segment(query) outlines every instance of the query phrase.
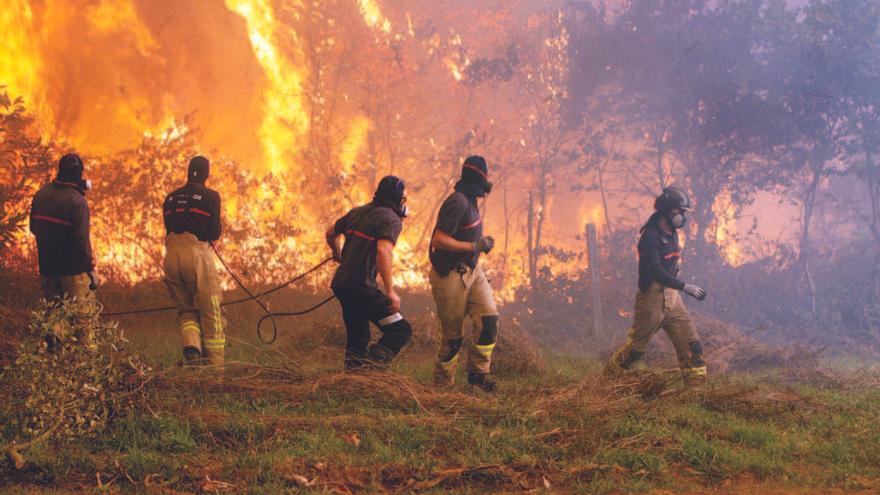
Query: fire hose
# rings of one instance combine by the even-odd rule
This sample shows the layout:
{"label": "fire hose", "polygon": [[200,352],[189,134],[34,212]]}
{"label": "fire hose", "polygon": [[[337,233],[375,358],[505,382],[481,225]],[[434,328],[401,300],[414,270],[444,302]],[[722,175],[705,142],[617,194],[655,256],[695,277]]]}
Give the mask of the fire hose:
{"label": "fire hose", "polygon": [[[257,334],[263,344],[271,344],[276,340],[278,332],[277,325],[275,321],[275,316],[301,316],[313,312],[335,298],[335,296],[330,296],[315,305],[300,311],[290,312],[272,313],[268,308],[259,298],[275,292],[291,285],[315,272],[333,259],[327,258],[304,272],[281,284],[255,294],[247,288],[237,275],[231,270],[212,242],[211,247],[223,267],[241,289],[246,293],[247,297],[221,303],[221,307],[234,305],[254,300],[266,314],[257,323]],[[111,317],[169,311],[178,309],[177,305],[157,307],[107,313],[102,313],[103,317]],[[267,318],[271,320],[273,328],[271,339],[264,338],[261,328],[263,323]]]}

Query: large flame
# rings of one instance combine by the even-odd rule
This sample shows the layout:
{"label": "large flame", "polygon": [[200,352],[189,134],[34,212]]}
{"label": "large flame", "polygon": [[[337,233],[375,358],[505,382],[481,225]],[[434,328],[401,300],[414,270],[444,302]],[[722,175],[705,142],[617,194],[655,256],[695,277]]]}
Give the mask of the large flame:
{"label": "large flame", "polygon": [[226,5],[246,20],[249,39],[255,56],[264,71],[267,86],[264,91],[263,104],[264,114],[259,133],[269,170],[278,171],[289,169],[293,152],[302,146],[302,136],[308,131],[309,121],[302,102],[304,74],[302,60],[298,65],[287,58],[277,44],[276,39],[281,35],[279,25],[270,2],[266,0],[226,0]]}
{"label": "large flame", "polygon": [[[436,16],[435,6],[374,0],[311,2],[292,0],[228,0],[194,4],[172,0],[8,0],[0,12],[0,82],[14,98],[20,95],[46,141],[58,143],[57,152],[71,148],[87,156],[87,173],[101,180],[90,197],[93,213],[93,242],[99,266],[111,276],[132,283],[161,276],[162,219],[156,212],[164,194],[180,184],[189,154],[204,153],[213,159],[211,185],[222,192],[225,233],[220,248],[234,267],[263,282],[279,281],[327,256],[322,231],[348,208],[369,200],[378,178],[390,172],[406,178],[413,212],[396,249],[398,283],[411,286],[425,286],[427,244],[438,206],[454,182],[460,162],[469,152],[487,155],[494,173],[510,183],[509,219],[497,194],[489,198],[486,231],[504,242],[485,261],[506,298],[529,279],[523,201],[534,180],[529,174],[537,111],[523,102],[552,102],[539,112],[558,112],[555,100],[564,90],[568,36],[558,12],[551,7],[496,5],[499,15],[475,16],[467,0],[452,1],[448,16]],[[579,208],[553,210],[551,197],[544,213],[543,246],[557,246],[569,253],[583,252],[583,222],[604,224],[594,201],[578,196]],[[485,84],[475,81],[474,61],[493,59],[517,42],[522,50],[511,73]],[[576,256],[563,260],[545,254],[540,266],[556,274],[584,269],[584,260]],[[477,122],[487,122],[497,141],[471,140]],[[26,237],[16,254],[33,253],[33,241]],[[520,86],[528,86],[536,97],[523,99]]]}
{"label": "large flame", "polygon": [[741,247],[737,238],[738,230],[736,212],[735,206],[732,201],[730,193],[727,189],[717,196],[713,206],[713,211],[716,217],[715,236],[715,241],[719,247],[727,263],[733,266],[738,266],[745,262]]}

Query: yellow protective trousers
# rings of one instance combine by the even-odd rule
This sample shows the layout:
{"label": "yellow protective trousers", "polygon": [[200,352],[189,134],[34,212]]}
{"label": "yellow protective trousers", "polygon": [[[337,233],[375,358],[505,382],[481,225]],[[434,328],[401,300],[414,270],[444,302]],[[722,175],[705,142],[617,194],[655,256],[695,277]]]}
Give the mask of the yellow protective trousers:
{"label": "yellow protective trousers", "polygon": [[[92,347],[93,329],[92,324],[97,315],[99,306],[93,291],[89,289],[90,279],[85,272],[77,275],[63,276],[41,276],[41,286],[44,298],[49,302],[59,301],[66,296],[76,317],[75,336],[79,342]],[[58,335],[60,339],[64,335]]]}
{"label": "yellow protective trousers", "polygon": [[628,368],[642,357],[651,338],[662,328],[671,340],[684,378],[687,383],[699,382],[706,377],[706,367],[702,357],[702,349],[695,327],[678,291],[655,282],[645,291],[639,291],[636,296],[634,321],[625,344],[611,356],[609,368]]}
{"label": "yellow protective trousers", "polygon": [[221,310],[221,293],[219,276],[214,265],[213,253],[209,244],[198,240],[196,236],[190,233],[171,233],[166,236],[165,277],[164,281],[172,298],[178,307],[178,320],[183,349],[194,349],[210,364],[224,364],[225,335],[225,319]]}
{"label": "yellow protective trousers", "polygon": [[468,372],[489,373],[491,364],[491,358],[496,342],[497,322],[498,312],[491,287],[480,266],[474,269],[466,268],[451,271],[448,275],[442,276],[432,269],[429,278],[441,328],[441,334],[434,374],[434,382],[441,385],[449,385],[453,383],[458,356],[464,337],[463,325],[466,318],[470,317],[473,323],[473,331],[468,354]]}

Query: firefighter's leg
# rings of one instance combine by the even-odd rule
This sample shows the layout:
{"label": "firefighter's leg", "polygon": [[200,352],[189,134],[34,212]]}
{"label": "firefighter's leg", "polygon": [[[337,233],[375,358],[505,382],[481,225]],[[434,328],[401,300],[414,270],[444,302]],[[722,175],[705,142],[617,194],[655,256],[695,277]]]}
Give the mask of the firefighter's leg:
{"label": "firefighter's leg", "polygon": [[346,346],[344,360],[344,370],[349,371],[354,371],[363,367],[367,364],[367,357],[370,335],[369,320],[366,315],[363,307],[364,303],[355,296],[336,293],[342,309],[342,314],[346,329]]}
{"label": "firefighter's leg", "polygon": [[440,325],[439,347],[434,372],[434,383],[440,385],[453,385],[456,366],[463,339],[463,324],[467,303],[467,291],[461,275],[454,271],[446,276],[440,276],[436,271],[431,270],[429,279]]}
{"label": "firefighter's leg", "polygon": [[663,323],[663,327],[673,344],[682,373],[684,383],[690,386],[699,385],[705,381],[707,373],[706,365],[703,356],[702,348],[695,327],[678,291],[667,289],[668,313]]}
{"label": "firefighter's leg", "polygon": [[221,292],[219,275],[214,264],[214,254],[207,244],[201,242],[200,249],[197,253],[197,274],[195,302],[198,307],[202,331],[202,342],[203,356],[209,364],[222,365],[225,360],[225,350],[226,344],[225,331],[226,321],[221,309]]}
{"label": "firefighter's leg", "polygon": [[470,349],[468,355],[468,371],[470,375],[474,373],[486,375],[490,372],[492,354],[496,345],[498,326],[498,312],[492,289],[479,265],[473,272],[473,280],[468,293],[466,313],[470,316],[473,322],[473,332]]}
{"label": "firefighter's leg", "polygon": [[189,361],[194,361],[202,357],[202,339],[199,312],[194,300],[194,295],[196,291],[196,277],[193,260],[192,247],[181,238],[182,234],[171,234],[166,238],[165,277],[164,281],[170,296],[178,308],[178,325],[184,357]]}
{"label": "firefighter's leg", "polygon": [[[63,297],[64,293],[60,277],[41,275],[41,288],[44,299],[53,307],[58,304]],[[49,352],[54,352],[60,348],[61,342],[61,338],[65,336],[65,327],[61,325],[56,325],[56,328],[48,332],[44,337]]]}
{"label": "firefighter's leg", "polygon": [[624,344],[612,355],[605,371],[612,374],[632,367],[644,354],[647,344],[660,327],[665,315],[663,289],[659,284],[654,283],[645,291],[639,291],[636,296],[633,325],[630,330],[628,337]]}
{"label": "firefighter's leg", "polygon": [[391,313],[390,308],[391,301],[381,291],[377,290],[369,297],[370,302],[366,312],[371,322],[377,326],[382,334],[378,341],[370,346],[368,352],[368,358],[372,364],[381,367],[387,367],[393,359],[408,342],[412,334],[411,324],[398,312]]}
{"label": "firefighter's leg", "polygon": [[61,277],[41,275],[41,288],[44,300],[51,303],[59,301],[63,296],[64,291],[62,286]]}
{"label": "firefighter's leg", "polygon": [[93,342],[93,330],[98,311],[98,305],[93,291],[89,290],[90,280],[86,273],[61,277],[61,282],[64,293],[69,299],[74,313],[74,335],[77,341],[94,349],[96,346]]}

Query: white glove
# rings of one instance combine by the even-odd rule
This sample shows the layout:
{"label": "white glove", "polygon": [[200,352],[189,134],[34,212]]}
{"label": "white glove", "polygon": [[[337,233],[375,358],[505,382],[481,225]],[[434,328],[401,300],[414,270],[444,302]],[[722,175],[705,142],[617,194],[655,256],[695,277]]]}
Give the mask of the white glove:
{"label": "white glove", "polygon": [[692,284],[686,284],[683,289],[683,292],[695,298],[699,301],[705,300],[707,294],[704,290],[697,286]]}

